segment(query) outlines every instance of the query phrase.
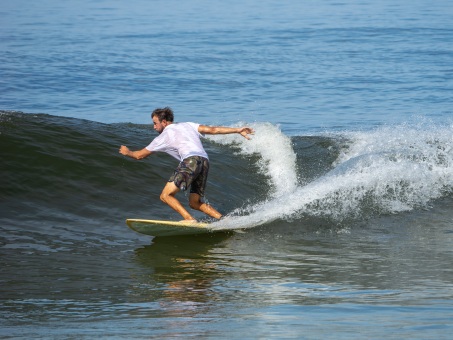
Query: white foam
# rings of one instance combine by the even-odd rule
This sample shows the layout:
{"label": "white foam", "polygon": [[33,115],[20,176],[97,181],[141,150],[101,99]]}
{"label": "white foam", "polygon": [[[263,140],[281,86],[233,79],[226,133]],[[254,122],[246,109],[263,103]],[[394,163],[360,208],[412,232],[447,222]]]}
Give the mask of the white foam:
{"label": "white foam", "polygon": [[[258,153],[262,159],[263,172],[269,171],[275,190],[266,201],[257,203],[233,212],[225,219],[213,225],[219,229],[235,226],[246,228],[270,222],[277,219],[291,219],[303,216],[320,216],[341,220],[376,213],[396,213],[426,206],[433,200],[451,192],[453,188],[453,125],[442,126],[426,123],[411,126],[407,124],[379,128],[372,131],[351,132],[330,136],[339,140],[344,138],[348,140],[334,164],[334,169],[305,186],[297,185],[296,157],[289,140],[280,130],[269,124],[258,124],[254,126],[256,134],[253,142],[245,141],[239,143],[242,153]],[[232,143],[222,138],[223,143]]]}
{"label": "white foam", "polygon": [[296,155],[292,147],[290,138],[282,133],[278,127],[269,123],[256,123],[248,125],[255,130],[255,134],[248,140],[236,134],[226,135],[217,135],[209,136],[209,139],[222,144],[236,144],[240,149],[240,153],[247,155],[258,154],[260,157],[259,167],[262,174],[270,177],[271,196],[276,197],[294,191],[297,187]]}

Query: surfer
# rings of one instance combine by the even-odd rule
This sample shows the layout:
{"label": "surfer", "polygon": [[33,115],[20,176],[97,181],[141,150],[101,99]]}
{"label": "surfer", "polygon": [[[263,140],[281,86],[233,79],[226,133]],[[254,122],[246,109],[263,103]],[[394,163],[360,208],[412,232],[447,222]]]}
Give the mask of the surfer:
{"label": "surfer", "polygon": [[210,126],[187,122],[183,123],[174,123],[174,118],[173,111],[168,107],[155,109],[152,113],[151,117],[154,125],[154,129],[160,134],[149,145],[140,150],[132,151],[127,147],[122,145],[119,150],[120,154],[139,160],[147,157],[156,152],[165,152],[172,156],[180,161],[178,166],[166,184],[160,196],[161,200],[183,216],[184,220],[191,221],[196,221],[193,217],[182,205],[175,196],[180,190],[184,191],[190,186],[189,206],[193,209],[198,210],[219,220],[222,216],[217,210],[210,205],[203,202],[204,193],[207,181],[209,166],[208,156],[202,145],[200,138],[205,134],[230,134],[237,133],[241,135],[246,139],[250,139],[248,135],[254,133],[253,129],[246,127],[235,128],[219,126]]}

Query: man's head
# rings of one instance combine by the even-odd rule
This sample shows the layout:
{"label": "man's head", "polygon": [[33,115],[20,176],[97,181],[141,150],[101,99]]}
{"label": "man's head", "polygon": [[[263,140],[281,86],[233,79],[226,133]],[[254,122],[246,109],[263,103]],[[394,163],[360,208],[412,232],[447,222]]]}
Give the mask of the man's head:
{"label": "man's head", "polygon": [[164,108],[160,108],[156,109],[153,111],[151,116],[154,124],[154,128],[159,134],[163,131],[165,127],[173,123],[174,117],[173,112],[170,107],[166,107]]}

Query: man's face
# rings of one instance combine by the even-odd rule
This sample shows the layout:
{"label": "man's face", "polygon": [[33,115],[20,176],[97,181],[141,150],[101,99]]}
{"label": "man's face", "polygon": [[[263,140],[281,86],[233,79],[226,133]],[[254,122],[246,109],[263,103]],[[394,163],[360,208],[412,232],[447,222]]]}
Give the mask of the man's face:
{"label": "man's face", "polygon": [[168,124],[166,120],[159,121],[159,118],[156,116],[155,115],[152,119],[154,124],[154,130],[161,134],[164,129]]}

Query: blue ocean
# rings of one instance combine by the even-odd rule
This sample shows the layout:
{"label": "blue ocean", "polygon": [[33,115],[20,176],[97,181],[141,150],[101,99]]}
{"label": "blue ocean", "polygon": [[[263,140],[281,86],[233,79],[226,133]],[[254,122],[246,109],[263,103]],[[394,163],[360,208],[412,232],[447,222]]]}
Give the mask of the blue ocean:
{"label": "blue ocean", "polygon": [[[171,338],[286,339],[450,339],[453,329],[453,1],[403,0],[206,1],[146,0],[0,1],[0,139],[1,153],[0,206],[0,337],[11,339]],[[249,126],[256,130],[250,141],[235,135],[212,136],[202,140],[212,162],[205,199],[227,217],[212,225],[216,233],[176,237],[155,237],[138,234],[126,226],[126,218],[180,220],[180,216],[159,200],[160,192],[177,165],[172,157],[159,153],[139,162],[118,154],[120,144],[141,150],[157,135],[152,127],[150,113],[157,107],[172,107],[177,122],[189,121],[207,125]],[[180,192],[178,198],[188,207],[188,195]]]}

